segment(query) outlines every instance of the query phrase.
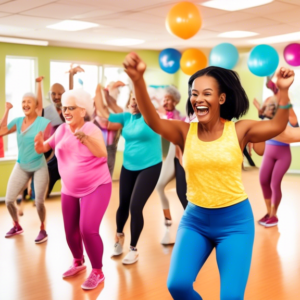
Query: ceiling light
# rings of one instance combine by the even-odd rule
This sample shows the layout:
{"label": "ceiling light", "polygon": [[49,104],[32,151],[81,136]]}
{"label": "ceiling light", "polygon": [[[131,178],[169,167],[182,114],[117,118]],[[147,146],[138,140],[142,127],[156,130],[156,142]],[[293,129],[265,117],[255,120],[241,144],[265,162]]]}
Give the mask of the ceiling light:
{"label": "ceiling light", "polygon": [[117,46],[128,46],[141,44],[145,42],[144,40],[138,39],[134,39],[125,38],[121,39],[117,39],[111,40],[104,42],[105,44]]}
{"label": "ceiling light", "polygon": [[58,30],[67,31],[77,31],[86,29],[94,27],[99,27],[99,25],[94,23],[80,21],[72,20],[67,20],[51,25],[47,26],[47,28]]}
{"label": "ceiling light", "polygon": [[48,41],[36,40],[25,39],[17,38],[4,37],[0,37],[0,42],[9,43],[22,44],[33,45],[44,46],[48,46],[49,42]]}
{"label": "ceiling light", "polygon": [[230,11],[234,11],[241,10],[253,7],[264,5],[269,3],[273,1],[273,0],[225,0],[227,1],[221,0],[211,0],[213,1],[208,1],[200,4],[207,7],[223,10]]}
{"label": "ceiling light", "polygon": [[296,42],[294,41],[300,40],[300,32],[296,32],[292,33],[281,35],[274,36],[263,38],[251,40],[250,39],[249,43],[254,44],[272,44],[286,42],[291,41]]}
{"label": "ceiling light", "polygon": [[258,33],[246,31],[232,31],[228,32],[225,32],[218,35],[218,37],[233,38],[240,38],[253,36],[258,35]]}

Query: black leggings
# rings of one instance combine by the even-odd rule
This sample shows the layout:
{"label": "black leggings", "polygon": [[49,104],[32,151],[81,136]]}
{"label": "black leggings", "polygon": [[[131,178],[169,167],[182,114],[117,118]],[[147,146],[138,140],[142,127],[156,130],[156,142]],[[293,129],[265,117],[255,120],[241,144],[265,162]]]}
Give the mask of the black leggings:
{"label": "black leggings", "polygon": [[132,171],[125,169],[123,165],[122,168],[120,178],[120,202],[116,217],[117,227],[117,232],[121,234],[129,215],[129,209],[131,216],[131,222],[130,226],[131,234],[131,246],[136,247],[140,235],[144,225],[143,213],[143,209],[148,199],[152,193],[157,183],[161,171],[162,163],[160,163],[145,169],[137,171]]}
{"label": "black leggings", "polygon": [[176,185],[176,189],[178,197],[184,209],[185,209],[188,203],[187,196],[186,198],[187,189],[187,185],[186,181],[185,172],[183,168],[178,159],[179,158],[175,158],[174,161],[175,167]]}
{"label": "black leggings", "polygon": [[56,182],[60,179],[61,179],[58,169],[58,165],[56,156],[54,155],[47,163],[48,167],[49,177],[49,184],[48,188],[47,197],[49,196]]}

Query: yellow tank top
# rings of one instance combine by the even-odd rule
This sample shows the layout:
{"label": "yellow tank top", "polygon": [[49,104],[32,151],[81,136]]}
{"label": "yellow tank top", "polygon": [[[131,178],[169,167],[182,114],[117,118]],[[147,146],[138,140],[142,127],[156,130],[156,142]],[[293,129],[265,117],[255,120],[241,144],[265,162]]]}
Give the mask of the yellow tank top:
{"label": "yellow tank top", "polygon": [[187,199],[195,205],[206,208],[218,208],[230,206],[240,202],[248,198],[242,182],[241,173],[243,158],[236,132],[234,122],[224,120],[224,129],[221,137],[214,141],[210,142],[201,141],[198,137],[198,123],[190,123],[189,131],[186,139],[185,148],[183,156],[183,163],[186,174],[187,184]]}

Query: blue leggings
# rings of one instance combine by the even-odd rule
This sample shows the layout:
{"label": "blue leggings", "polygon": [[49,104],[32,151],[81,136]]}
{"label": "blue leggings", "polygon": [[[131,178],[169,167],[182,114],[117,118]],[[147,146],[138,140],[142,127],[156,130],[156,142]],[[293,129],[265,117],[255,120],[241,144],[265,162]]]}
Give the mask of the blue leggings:
{"label": "blue leggings", "polygon": [[167,285],[174,300],[202,300],[202,298],[193,288],[193,284],[198,274],[214,247],[216,248],[216,255],[221,281],[221,300],[243,300],[251,263],[252,252],[254,239],[254,223],[252,210],[249,201],[245,200],[235,205],[229,207],[217,209],[208,209],[197,206],[189,202],[180,223],[175,244],[172,255]]}

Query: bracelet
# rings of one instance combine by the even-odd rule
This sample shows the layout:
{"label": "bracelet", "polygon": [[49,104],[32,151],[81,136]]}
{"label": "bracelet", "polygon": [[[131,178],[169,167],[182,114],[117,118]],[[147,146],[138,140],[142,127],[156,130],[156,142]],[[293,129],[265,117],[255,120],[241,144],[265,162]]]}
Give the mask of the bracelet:
{"label": "bracelet", "polygon": [[283,109],[288,109],[293,107],[294,106],[290,103],[286,105],[278,105],[278,108]]}

